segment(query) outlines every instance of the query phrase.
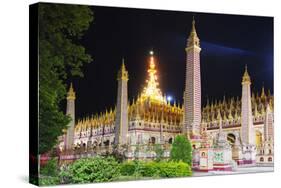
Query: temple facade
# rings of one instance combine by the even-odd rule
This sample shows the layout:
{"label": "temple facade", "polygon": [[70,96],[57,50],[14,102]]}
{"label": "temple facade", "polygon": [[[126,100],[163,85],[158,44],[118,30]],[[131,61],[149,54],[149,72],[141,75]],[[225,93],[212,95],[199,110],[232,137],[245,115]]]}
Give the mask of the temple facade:
{"label": "temple facade", "polygon": [[251,78],[247,68],[241,68],[242,81],[236,80],[241,83],[241,96],[227,98],[223,96],[222,100],[208,101],[205,107],[201,105],[200,41],[195,28],[195,21],[193,20],[190,34],[187,40],[186,53],[186,78],[183,104],[175,102],[171,103],[161,91],[157,77],[157,68],[158,63],[152,50],[149,55],[146,85],[136,99],[129,101],[127,88],[129,83],[129,74],[123,61],[117,76],[118,89],[117,94],[117,103],[115,107],[106,110],[102,113],[82,118],[75,122],[75,93],[72,84],[69,90],[67,100],[67,112],[72,118],[68,130],[59,138],[60,142],[59,146],[66,160],[71,158],[70,153],[75,158],[74,151],[79,151],[81,155],[88,156],[111,152],[118,147],[128,159],[141,158],[154,158],[156,154],[153,150],[153,146],[160,145],[164,150],[164,157],[169,157],[170,147],[177,135],[183,134],[190,140],[193,148],[193,168],[201,171],[218,170],[232,170],[235,165],[273,165],[274,148],[274,99],[270,91],[266,92],[264,86],[258,94],[251,91]]}

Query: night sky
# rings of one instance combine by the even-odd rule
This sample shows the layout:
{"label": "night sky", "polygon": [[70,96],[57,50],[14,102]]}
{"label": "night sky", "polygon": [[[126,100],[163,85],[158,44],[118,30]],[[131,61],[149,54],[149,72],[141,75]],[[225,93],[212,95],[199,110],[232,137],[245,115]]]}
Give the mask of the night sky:
{"label": "night sky", "polygon": [[185,48],[187,38],[191,29],[192,16],[195,14],[196,28],[201,44],[201,69],[202,101],[205,105],[207,97],[211,100],[222,99],[224,94],[227,98],[234,96],[241,96],[241,80],[246,63],[252,80],[252,89],[255,93],[261,90],[263,83],[266,90],[270,89],[273,94],[273,18],[269,17],[243,16],[219,14],[211,14],[187,12],[118,8],[101,7],[93,6],[94,20],[89,29],[81,40],[81,44],[86,48],[87,53],[92,54],[93,62],[83,66],[84,78],[72,78],[76,92],[76,117],[79,118],[108,109],[116,104],[117,88],[116,78],[123,56],[129,74],[128,91],[130,101],[138,95],[143,89],[147,75],[149,51],[154,50],[160,85],[162,92],[173,97],[177,101],[182,102],[185,78],[185,63],[186,59]]}

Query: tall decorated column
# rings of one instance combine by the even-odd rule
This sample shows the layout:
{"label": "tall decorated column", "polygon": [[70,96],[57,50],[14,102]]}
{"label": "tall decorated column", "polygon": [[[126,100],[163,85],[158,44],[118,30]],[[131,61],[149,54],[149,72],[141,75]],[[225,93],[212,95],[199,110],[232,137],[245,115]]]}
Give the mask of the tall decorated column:
{"label": "tall decorated column", "polygon": [[247,70],[247,66],[246,65],[244,74],[242,80],[242,85],[241,114],[241,139],[243,147],[243,163],[246,164],[255,164],[256,160],[256,149],[255,136],[255,132],[253,124],[252,108],[251,101],[251,80]]}
{"label": "tall decorated column", "polygon": [[264,124],[264,141],[273,141],[273,114],[272,112],[269,104],[267,104],[266,109]]}
{"label": "tall decorated column", "polygon": [[192,139],[196,139],[200,137],[201,112],[201,86],[200,63],[200,52],[201,50],[198,36],[197,35],[195,27],[195,21],[193,18],[192,24],[192,28],[189,37],[187,41],[186,54],[186,76],[185,80],[184,103],[184,114],[183,129],[183,133],[187,135]]}
{"label": "tall decorated column", "polygon": [[241,118],[241,124],[242,128],[241,131],[241,135],[242,143],[245,145],[255,145],[255,134],[253,124],[252,110],[251,99],[251,82],[250,77],[247,70],[247,66],[246,65],[245,70],[242,80],[242,95]]}
{"label": "tall decorated column", "polygon": [[65,144],[65,149],[72,149],[72,145],[74,144],[74,135],[75,117],[75,102],[76,96],[73,87],[72,82],[69,89],[69,90],[67,94],[67,101],[66,114],[70,116],[71,118],[71,120],[69,124],[68,123],[68,128],[66,133]]}
{"label": "tall decorated column", "polygon": [[122,64],[122,65],[120,70],[119,70],[117,78],[118,82],[117,104],[116,114],[115,131],[115,144],[118,145],[122,145],[127,144],[128,124],[128,93],[127,88],[128,76],[128,72],[125,67],[124,60],[124,58]]}

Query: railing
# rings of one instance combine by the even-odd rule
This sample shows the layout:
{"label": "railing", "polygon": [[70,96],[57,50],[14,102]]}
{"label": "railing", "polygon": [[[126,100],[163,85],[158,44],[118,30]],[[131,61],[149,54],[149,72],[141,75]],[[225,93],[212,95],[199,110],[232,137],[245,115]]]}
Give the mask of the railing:
{"label": "railing", "polygon": [[91,157],[98,155],[108,155],[112,154],[116,152],[123,155],[127,158],[152,158],[156,157],[157,153],[157,150],[162,150],[163,152],[163,157],[169,157],[170,150],[171,148],[171,144],[141,144],[137,145],[126,145],[118,146],[118,147],[113,145],[103,146],[97,146],[83,147],[67,150],[62,151],[59,153],[60,159],[61,160],[75,160],[80,158],[84,158]]}

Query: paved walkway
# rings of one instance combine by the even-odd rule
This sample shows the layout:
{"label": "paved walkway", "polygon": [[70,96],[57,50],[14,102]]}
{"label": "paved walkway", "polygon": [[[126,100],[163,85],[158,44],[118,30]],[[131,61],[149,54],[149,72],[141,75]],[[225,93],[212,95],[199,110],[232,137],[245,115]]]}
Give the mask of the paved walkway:
{"label": "paved walkway", "polygon": [[200,176],[204,176],[221,175],[225,175],[236,174],[253,173],[269,172],[273,172],[274,171],[274,167],[240,167],[233,171],[219,171],[203,172],[199,172],[193,171],[193,176],[197,177]]}

